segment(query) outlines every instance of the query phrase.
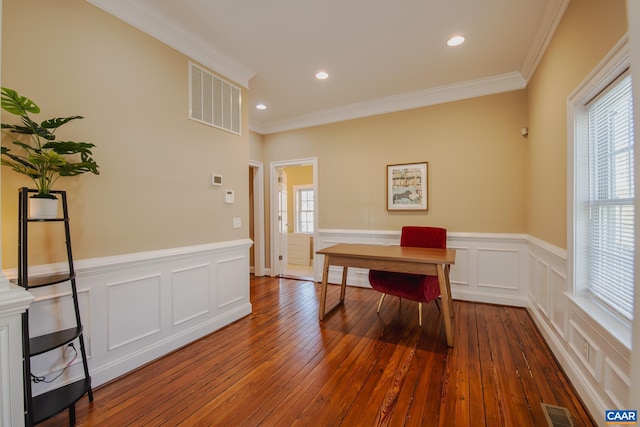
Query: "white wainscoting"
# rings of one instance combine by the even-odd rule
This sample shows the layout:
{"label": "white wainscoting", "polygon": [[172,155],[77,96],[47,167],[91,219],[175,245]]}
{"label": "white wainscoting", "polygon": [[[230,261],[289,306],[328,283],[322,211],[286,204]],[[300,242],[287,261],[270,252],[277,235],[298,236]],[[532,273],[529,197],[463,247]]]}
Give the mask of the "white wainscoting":
{"label": "white wainscoting", "polygon": [[[508,234],[447,233],[447,246],[452,249],[456,249],[456,261],[451,270],[451,280],[452,294],[455,299],[527,307],[529,290],[528,282],[527,239],[526,235]],[[317,232],[317,250],[339,243],[361,243],[387,245],[398,245],[400,240],[400,231],[386,231],[332,230],[324,229]],[[351,268],[348,273],[348,285],[370,287],[368,280],[368,270]],[[330,267],[329,283],[341,283],[342,267]],[[324,257],[319,255],[314,265],[314,277],[316,281],[321,281]]]}
{"label": "white wainscoting", "polygon": [[[76,261],[75,266],[80,307],[93,387],[105,383],[214,331],[251,313],[252,309],[249,297],[249,249],[252,243],[249,239],[95,259]],[[36,298],[29,309],[31,331],[33,336],[70,326],[74,320],[70,288],[67,283],[29,290]],[[62,370],[71,357],[65,348],[32,358],[32,370],[35,375],[53,378]],[[82,366],[77,359],[64,374],[50,386],[43,383],[34,384],[34,394],[39,394],[51,387],[57,387],[81,376]],[[34,266],[30,274],[37,276],[64,270],[64,264]],[[16,270],[5,272],[9,278],[15,278]],[[22,388],[21,383],[14,386]]]}
{"label": "white wainscoting", "polygon": [[22,288],[10,284],[0,273],[0,283],[5,281],[6,285],[0,285],[0,426],[12,426],[19,427],[24,425],[24,408],[22,350],[22,315],[28,308],[34,297]]}
{"label": "white wainscoting", "polygon": [[630,339],[622,338],[624,333],[615,337],[610,331],[620,329],[620,323],[615,328],[603,327],[601,321],[595,319],[599,310],[594,304],[573,296],[568,281],[566,251],[529,236],[529,246],[528,250],[530,279],[529,311],[552,351],[593,417],[599,424],[604,425],[604,411],[608,409],[628,409],[630,386]]}

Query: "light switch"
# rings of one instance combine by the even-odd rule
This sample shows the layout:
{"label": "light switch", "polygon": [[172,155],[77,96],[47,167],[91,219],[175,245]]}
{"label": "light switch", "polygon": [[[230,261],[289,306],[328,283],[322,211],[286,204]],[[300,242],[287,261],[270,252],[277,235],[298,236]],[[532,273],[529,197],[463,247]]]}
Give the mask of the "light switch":
{"label": "light switch", "polygon": [[233,218],[233,227],[236,228],[241,228],[241,217],[237,217]]}

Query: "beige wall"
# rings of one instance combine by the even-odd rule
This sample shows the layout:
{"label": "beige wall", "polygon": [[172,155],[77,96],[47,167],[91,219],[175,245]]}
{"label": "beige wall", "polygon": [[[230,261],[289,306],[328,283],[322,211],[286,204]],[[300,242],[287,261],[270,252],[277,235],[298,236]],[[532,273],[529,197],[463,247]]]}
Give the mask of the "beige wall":
{"label": "beige wall", "polygon": [[[567,131],[566,98],[624,34],[627,28],[625,1],[582,0],[571,2],[549,48],[525,91],[517,91],[367,118],[264,136],[264,162],[317,156],[319,165],[319,228],[374,229],[398,229],[407,223],[445,226],[452,231],[527,233],[562,248],[566,248],[567,206]],[[385,208],[385,165],[415,161],[429,161],[429,213],[388,212]],[[522,138],[518,130],[525,125],[529,128],[528,138]]]}
{"label": "beige wall", "polygon": [[527,232],[560,248],[566,248],[567,222],[567,98],[578,85],[624,35],[627,28],[625,0],[582,0],[571,2],[557,31],[527,89],[529,116],[529,134],[526,153],[528,177],[526,192]]}
{"label": "beige wall", "polygon": [[[248,132],[245,120],[241,137],[187,120],[187,58],[81,0],[4,0],[2,83],[36,100],[47,116],[81,114],[87,118],[63,129],[65,137],[97,143],[95,153],[102,175],[62,179],[57,188],[69,190],[75,258],[81,259],[248,237],[247,159],[265,162],[265,200],[269,200],[269,162],[318,156],[320,228],[397,229],[408,223],[446,226],[450,231],[528,233],[563,248],[566,244],[566,97],[627,29],[624,0],[572,2],[528,89],[321,126],[263,136]],[[429,161],[429,212],[388,212],[385,207],[386,164]],[[17,234],[16,189],[30,182],[2,167],[2,205],[3,267],[15,267]],[[224,174],[225,188],[236,190],[236,204],[224,205],[222,189],[208,186],[211,171]],[[232,217],[243,217],[243,229],[232,229]],[[520,137],[519,128],[529,126],[529,138]],[[48,254],[37,259],[40,264],[56,258]]]}
{"label": "beige wall", "polygon": [[249,131],[249,159],[258,162],[262,162],[263,156],[263,137],[262,135],[252,131]]}
{"label": "beige wall", "polygon": [[[518,132],[527,122],[526,100],[524,90],[422,108],[264,136],[264,162],[318,157],[319,228],[397,230],[404,224],[439,225],[458,232],[490,232],[525,233],[524,193],[524,166],[527,141]],[[386,166],[393,163],[429,162],[429,212],[387,212],[386,207]]]}
{"label": "beige wall", "polygon": [[[3,84],[35,100],[43,110],[42,118],[80,114],[86,118],[62,129],[60,135],[68,139],[92,142],[98,145],[94,152],[101,174],[61,179],[57,188],[69,191],[72,239],[75,259],[82,259],[232,240],[248,237],[248,183],[249,133],[245,119],[241,137],[188,120],[188,58],[82,0],[3,0],[2,68]],[[17,189],[31,182],[2,167],[2,251],[4,268],[15,268],[17,249]],[[223,189],[209,186],[211,172],[224,174],[224,188],[236,190],[235,204],[224,204]],[[56,254],[40,252],[31,258],[37,264],[56,261]],[[233,217],[242,217],[243,228],[236,229],[232,227]],[[47,234],[46,238],[54,242],[57,236]],[[247,117],[246,102],[242,114]],[[11,119],[3,114],[3,121]]]}

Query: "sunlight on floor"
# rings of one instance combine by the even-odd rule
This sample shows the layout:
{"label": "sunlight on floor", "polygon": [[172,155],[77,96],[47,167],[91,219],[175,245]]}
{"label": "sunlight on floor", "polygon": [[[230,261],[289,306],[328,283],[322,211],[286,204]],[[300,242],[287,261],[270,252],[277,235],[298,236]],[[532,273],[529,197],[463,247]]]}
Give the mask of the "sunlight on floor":
{"label": "sunlight on floor", "polygon": [[309,266],[292,264],[287,264],[286,269],[282,273],[282,275],[293,277],[298,277],[307,279],[312,280],[313,278],[313,265],[307,265]]}

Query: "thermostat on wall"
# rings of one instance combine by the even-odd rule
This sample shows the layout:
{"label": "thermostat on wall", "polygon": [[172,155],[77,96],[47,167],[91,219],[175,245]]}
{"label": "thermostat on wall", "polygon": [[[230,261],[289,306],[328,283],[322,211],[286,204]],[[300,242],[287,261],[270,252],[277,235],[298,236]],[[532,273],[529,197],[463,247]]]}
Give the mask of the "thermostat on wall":
{"label": "thermostat on wall", "polygon": [[234,191],[232,190],[225,190],[225,203],[234,203]]}
{"label": "thermostat on wall", "polygon": [[220,174],[212,173],[211,178],[211,185],[214,186],[222,186],[223,182],[223,176]]}

